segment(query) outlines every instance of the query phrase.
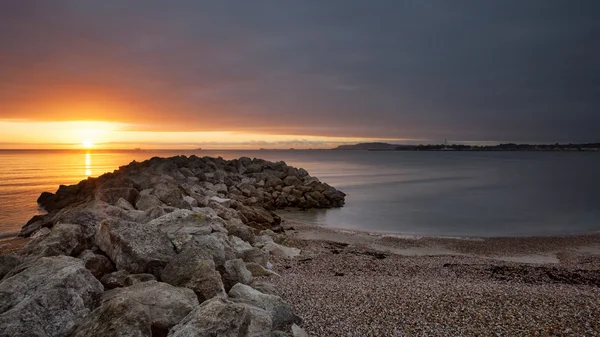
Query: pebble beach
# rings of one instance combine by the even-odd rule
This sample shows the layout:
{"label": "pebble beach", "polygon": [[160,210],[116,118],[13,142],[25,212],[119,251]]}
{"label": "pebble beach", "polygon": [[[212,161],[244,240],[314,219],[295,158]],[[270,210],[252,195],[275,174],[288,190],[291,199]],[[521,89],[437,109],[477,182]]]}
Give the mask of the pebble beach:
{"label": "pebble beach", "polygon": [[409,238],[329,229],[287,221],[287,244],[294,244],[305,251],[295,260],[275,262],[276,270],[282,277],[271,279],[282,298],[289,302],[304,320],[303,326],[311,336],[600,336],[600,235],[591,235],[564,237],[502,238],[482,239],[472,238],[462,239],[417,237]]}

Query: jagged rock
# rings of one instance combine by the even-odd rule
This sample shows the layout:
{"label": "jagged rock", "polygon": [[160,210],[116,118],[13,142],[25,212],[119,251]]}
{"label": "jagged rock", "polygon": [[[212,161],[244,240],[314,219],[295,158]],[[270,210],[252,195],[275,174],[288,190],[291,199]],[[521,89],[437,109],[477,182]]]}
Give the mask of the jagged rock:
{"label": "jagged rock", "polygon": [[107,290],[120,287],[125,287],[127,277],[131,274],[125,270],[120,270],[105,275],[101,278],[101,282]]}
{"label": "jagged rock", "polygon": [[141,274],[130,274],[125,277],[125,286],[130,286],[139,283],[151,281],[156,281],[155,275],[144,273]]}
{"label": "jagged rock", "polygon": [[[133,203],[123,198],[119,198],[115,204],[115,206],[122,208],[122,209],[130,211],[135,210],[135,207],[131,204]],[[132,202],[135,203],[135,200]]]}
{"label": "jagged rock", "polygon": [[65,256],[43,257],[32,263],[27,263],[13,269],[0,283],[0,336],[4,337],[59,336],[69,336],[75,327],[94,309],[99,305],[103,290],[102,284],[85,268],[81,260]]}
{"label": "jagged rock", "polygon": [[115,299],[99,307],[86,317],[81,324],[73,334],[72,337],[104,337],[108,336],[115,337],[152,337],[153,335],[151,319],[147,307],[132,299],[126,298],[115,298]]}
{"label": "jagged rock", "polygon": [[119,199],[123,199],[130,203],[135,203],[138,197],[139,193],[135,188],[127,187],[116,187],[112,188],[101,188],[97,189],[96,194],[97,199],[108,203],[112,205],[116,205]]}
{"label": "jagged rock", "polygon": [[245,251],[250,250],[253,248],[249,243],[236,236],[232,235],[230,237],[229,235],[229,240],[236,254],[236,256],[241,256],[243,255]]}
{"label": "jagged rock", "polygon": [[136,203],[136,208],[140,210],[147,211],[156,207],[158,207],[164,205],[164,204],[159,198],[154,195],[148,194],[144,194],[140,195],[139,199]]}
{"label": "jagged rock", "polygon": [[226,261],[224,265],[224,272],[222,278],[225,289],[227,291],[232,288],[235,284],[239,283],[246,284],[250,284],[253,279],[253,274],[247,269],[245,264],[243,260],[239,259],[235,259]]}
{"label": "jagged rock", "polygon": [[85,250],[77,257],[84,262],[85,267],[97,278],[101,278],[106,274],[114,272],[114,268],[110,260],[106,256],[93,253],[91,250]]}
{"label": "jagged rock", "polygon": [[268,276],[280,276],[280,275],[272,271],[265,268],[259,264],[254,262],[246,262],[246,269],[251,272],[251,273],[253,277]]}
{"label": "jagged rock", "polygon": [[2,280],[6,274],[7,274],[13,269],[21,263],[21,260],[17,257],[12,255],[4,254],[0,254],[0,280]]}
{"label": "jagged rock", "polygon": [[48,235],[34,239],[25,246],[21,253],[31,259],[47,256],[68,255],[77,255],[85,249],[83,236],[81,226],[73,224],[59,224],[54,226]]}
{"label": "jagged rock", "polygon": [[49,217],[48,215],[35,215],[23,226],[19,234],[20,237],[28,237],[45,226],[50,226]]}
{"label": "jagged rock", "polygon": [[210,252],[206,250],[202,246],[191,244],[183,249],[164,269],[161,273],[161,279],[165,282],[175,286],[188,288],[193,290],[202,301],[209,299],[215,296],[225,296],[224,286],[220,275],[216,270],[215,263]]}
{"label": "jagged rock", "polygon": [[251,248],[251,249],[243,251],[240,255],[240,259],[241,258],[246,262],[253,262],[258,264],[262,266],[267,266],[269,260],[268,254],[266,253],[262,250],[258,248],[254,247]]}
{"label": "jagged rock", "polygon": [[290,306],[279,297],[274,295],[265,294],[246,285],[238,283],[229,291],[229,296],[235,299],[262,309],[270,313],[274,329],[282,329],[293,323],[301,323],[301,319],[294,314]]}
{"label": "jagged rock", "polygon": [[176,254],[173,246],[167,235],[163,232],[155,225],[150,223],[142,224],[120,220],[109,220],[101,221],[96,237],[98,247],[104,251],[115,264],[118,270],[126,270],[132,273],[150,273],[157,276],[164,267]]}
{"label": "jagged rock", "polygon": [[243,224],[240,220],[234,219],[228,221],[226,225],[227,231],[230,235],[234,235],[250,244],[254,242],[254,233],[250,227]]}
{"label": "jagged rock", "polygon": [[270,243],[265,244],[263,248],[264,251],[281,258],[288,258],[288,259],[296,257],[300,255],[301,250],[297,248],[284,246],[273,242],[268,242]]}
{"label": "jagged rock", "polygon": [[247,337],[261,337],[270,336],[271,332],[272,324],[269,313],[264,310],[241,303],[234,303],[220,298],[216,298],[205,302],[186,317],[178,324],[171,329],[168,336],[173,337],[205,336],[234,337],[242,336]]}
{"label": "jagged rock", "polygon": [[309,336],[304,329],[293,323],[291,328],[293,337],[309,337]]}
{"label": "jagged rock", "polygon": [[[138,315],[141,310],[148,314],[149,322],[153,328],[164,334],[193,310],[199,303],[197,298],[193,291],[189,289],[172,286],[166,283],[154,281],[149,281],[135,284],[124,288],[118,288],[105,292],[102,301],[102,305],[99,311],[106,311],[105,307],[111,307],[116,308],[127,303],[119,305],[113,304],[115,300],[131,300],[141,305],[141,307],[135,306],[130,306],[129,309]],[[111,322],[104,322],[100,314],[92,315],[91,320],[100,321],[100,327]],[[92,316],[98,316],[97,320]]]}
{"label": "jagged rock", "polygon": [[301,184],[303,182],[295,176],[293,176],[289,175],[283,179],[283,182],[285,186],[297,186]]}
{"label": "jagged rock", "polygon": [[221,233],[212,233],[211,235],[199,236],[194,237],[194,245],[201,247],[203,251],[209,254],[212,258],[217,266],[223,266],[226,260],[235,259],[235,253],[233,249],[227,239],[227,236]]}
{"label": "jagged rock", "polygon": [[198,207],[198,201],[194,198],[190,196],[184,196],[183,199],[186,202],[193,208],[194,207]]}
{"label": "jagged rock", "polygon": [[209,199],[209,202],[212,201],[216,202],[227,208],[231,207],[231,199],[222,198],[215,196],[214,196]]}

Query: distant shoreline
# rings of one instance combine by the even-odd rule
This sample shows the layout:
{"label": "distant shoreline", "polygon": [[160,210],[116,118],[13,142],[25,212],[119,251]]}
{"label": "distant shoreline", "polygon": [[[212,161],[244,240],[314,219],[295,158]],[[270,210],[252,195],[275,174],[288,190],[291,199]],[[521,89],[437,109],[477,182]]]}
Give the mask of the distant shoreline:
{"label": "distant shoreline", "polygon": [[360,143],[352,145],[341,145],[332,150],[355,150],[378,151],[456,151],[499,152],[600,152],[600,143],[570,144],[520,144],[510,143],[487,146],[454,144],[414,145],[407,145],[383,143]]}

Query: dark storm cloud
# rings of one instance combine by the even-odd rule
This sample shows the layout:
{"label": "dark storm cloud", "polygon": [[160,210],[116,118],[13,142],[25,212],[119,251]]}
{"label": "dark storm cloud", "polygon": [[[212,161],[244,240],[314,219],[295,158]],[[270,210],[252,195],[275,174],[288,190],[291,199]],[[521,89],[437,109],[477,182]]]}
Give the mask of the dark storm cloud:
{"label": "dark storm cloud", "polygon": [[600,133],[600,19],[600,4],[596,1],[177,1],[15,1],[0,2],[0,118],[62,118],[36,109],[24,109],[41,97],[69,97],[69,92],[85,89],[95,95],[74,95],[73,99],[96,101],[113,100],[133,109],[130,117],[116,111],[108,118],[140,121],[150,128],[238,130],[279,133],[470,140],[561,141],[595,141]]}

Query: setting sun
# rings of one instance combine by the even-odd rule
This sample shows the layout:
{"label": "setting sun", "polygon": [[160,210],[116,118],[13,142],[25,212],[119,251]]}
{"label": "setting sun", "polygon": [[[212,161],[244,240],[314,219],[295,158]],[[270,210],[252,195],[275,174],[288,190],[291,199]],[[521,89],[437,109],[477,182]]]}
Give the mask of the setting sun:
{"label": "setting sun", "polygon": [[92,141],[88,139],[87,139],[82,142],[82,146],[86,149],[91,149],[93,146],[94,145]]}

